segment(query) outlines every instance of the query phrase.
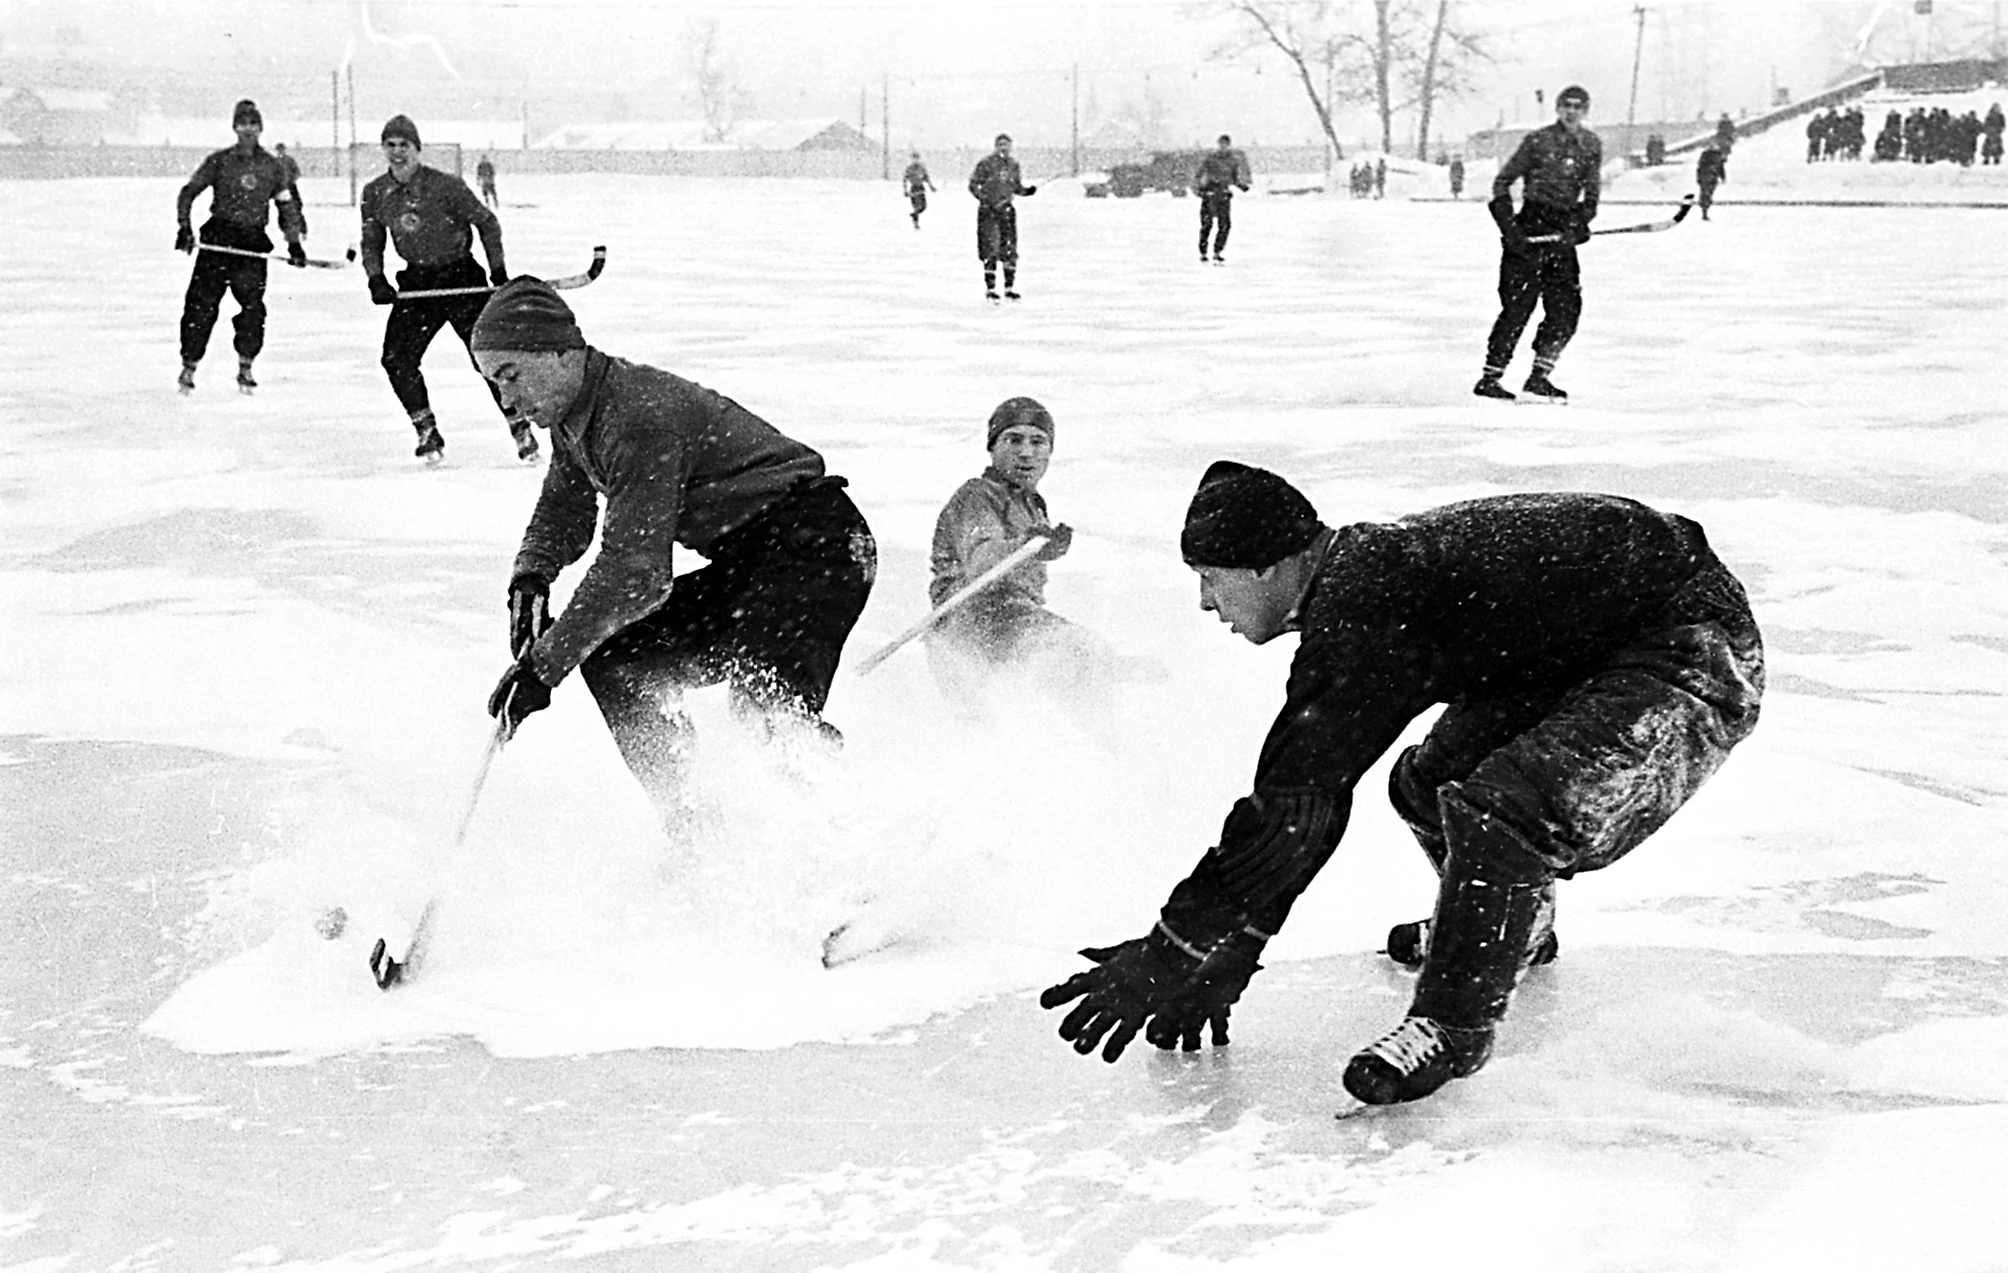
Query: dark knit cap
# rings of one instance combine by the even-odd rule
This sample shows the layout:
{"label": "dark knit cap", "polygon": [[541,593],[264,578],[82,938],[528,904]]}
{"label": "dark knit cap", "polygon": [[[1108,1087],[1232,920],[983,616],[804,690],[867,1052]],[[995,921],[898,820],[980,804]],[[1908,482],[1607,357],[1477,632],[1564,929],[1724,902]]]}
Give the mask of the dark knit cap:
{"label": "dark knit cap", "polygon": [[256,103],[250,99],[240,99],[233,108],[232,123],[233,127],[239,124],[248,122],[262,129],[262,115]]}
{"label": "dark knit cap", "polygon": [[409,116],[400,113],[391,117],[383,126],[379,140],[387,142],[394,137],[400,137],[408,140],[415,149],[423,149],[416,125]]}
{"label": "dark knit cap", "polygon": [[1181,539],[1181,552],[1188,565],[1232,568],[1265,569],[1310,545],[1323,525],[1311,503],[1287,481],[1273,472],[1228,460],[1218,460],[1207,469],[1189,506]]}
{"label": "dark knit cap", "polygon": [[1579,85],[1571,85],[1566,87],[1557,95],[1556,100],[1558,106],[1576,102],[1587,108],[1590,103],[1590,96],[1587,90]]}
{"label": "dark knit cap", "polygon": [[1051,439],[1055,432],[1054,422],[1049,412],[1041,403],[1029,397],[1017,396],[1003,401],[993,411],[987,424],[986,449],[994,448],[998,438],[1008,428],[1026,426],[1042,429]]}
{"label": "dark knit cap", "polygon": [[520,275],[512,279],[494,293],[475,322],[469,342],[470,350],[507,350],[541,352],[559,352],[587,347],[572,311],[549,284],[532,276]]}

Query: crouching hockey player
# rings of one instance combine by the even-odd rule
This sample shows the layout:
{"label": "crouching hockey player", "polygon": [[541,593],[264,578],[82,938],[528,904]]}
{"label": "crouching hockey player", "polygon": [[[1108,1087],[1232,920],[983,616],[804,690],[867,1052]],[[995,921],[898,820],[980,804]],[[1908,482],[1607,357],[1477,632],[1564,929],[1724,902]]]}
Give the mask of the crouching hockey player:
{"label": "crouching hockey player", "polygon": [[1440,877],[1433,917],[1390,932],[1389,953],[1420,968],[1407,1018],[1351,1059],[1342,1082],[1368,1105],[1414,1101],[1484,1066],[1522,969],[1554,957],[1554,882],[1610,865],[1659,829],[1756,725],[1763,682],[1762,643],[1741,584],[1712,553],[1699,524],[1612,495],[1522,494],[1450,504],[1391,523],[1328,528],[1288,481],[1264,470],[1222,460],[1207,470],[1187,514],[1181,549],[1199,576],[1200,604],[1253,644],[1300,632],[1283,707],[1258,756],[1253,791],[1228,814],[1217,843],[1173,891],[1150,935],[1086,955],[1099,965],[1042,994],[1046,1009],[1080,1000],[1059,1027],[1078,1052],[1115,1060],[1139,1031],[1155,1047],[1197,1050],[1203,1030],[1224,1045],[1229,1014],[1291,906],[1333,852],[1347,823],[1353,786],[1414,718],[1438,703],[1448,705],[1421,743],[1403,752],[1391,770],[1390,796]]}

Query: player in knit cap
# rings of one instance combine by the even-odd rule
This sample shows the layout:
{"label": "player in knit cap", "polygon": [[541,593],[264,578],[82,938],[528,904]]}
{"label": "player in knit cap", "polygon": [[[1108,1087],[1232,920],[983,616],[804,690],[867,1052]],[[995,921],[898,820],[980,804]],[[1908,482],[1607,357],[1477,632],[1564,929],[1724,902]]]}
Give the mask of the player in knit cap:
{"label": "player in knit cap", "polygon": [[1554,881],[1612,864],[1660,828],[1756,725],[1763,684],[1762,643],[1743,590],[1693,521],[1608,494],[1517,494],[1447,505],[1391,522],[1327,527],[1301,492],[1268,470],[1224,459],[1208,468],[1190,504],[1180,548],[1199,579],[1199,605],[1255,645],[1298,632],[1284,704],[1261,749],[1252,785],[1146,937],[1082,953],[1098,965],[1041,995],[1047,1009],[1076,1002],[1059,1029],[1078,1051],[1114,1061],[1138,1033],[1161,1049],[1226,1044],[1228,1015],[1297,898],[1333,853],[1346,827],[1354,785],[1419,714],[1446,705],[1427,735],[1394,762],[1388,794],[1440,877],[1433,917],[1390,931],[1387,953],[1420,973],[1407,1018],[1352,1058],[1342,1082],[1356,1099],[1374,1105],[1416,1100],[1483,1066],[1523,969],[1554,959]]}
{"label": "player in knit cap", "polygon": [[[550,433],[550,465],[513,566],[508,594],[510,666],[488,701],[511,735],[577,669],[590,690],[622,756],[674,834],[681,829],[692,730],[680,702],[682,689],[725,682],[735,711],[777,737],[841,737],[820,719],[845,641],[865,605],[876,570],[876,546],[866,522],[820,455],[722,394],[658,369],[606,354],[587,343],[569,305],[543,280],[521,275],[496,291],[470,330],[473,358],[511,416]],[[551,585],[592,544],[597,532],[600,549],[554,622],[548,609]],[[676,577],[672,552],[679,543],[709,563]]]}
{"label": "player in knit cap", "polygon": [[[465,344],[487,299],[485,287],[500,287],[508,278],[499,219],[458,177],[423,164],[420,131],[408,115],[396,114],[379,131],[388,170],[365,185],[361,197],[361,258],[373,303],[389,306],[380,359],[391,387],[417,435],[416,456],[435,464],[443,458],[445,440],[433,411],[421,366],[424,354],[441,329],[450,326]],[[527,425],[504,412],[520,460],[532,464],[538,459],[538,443]],[[385,274],[385,243],[393,244],[405,263],[394,286]],[[404,298],[403,292],[463,289],[466,295]],[[485,273],[472,256],[472,241],[478,233],[489,266]]]}

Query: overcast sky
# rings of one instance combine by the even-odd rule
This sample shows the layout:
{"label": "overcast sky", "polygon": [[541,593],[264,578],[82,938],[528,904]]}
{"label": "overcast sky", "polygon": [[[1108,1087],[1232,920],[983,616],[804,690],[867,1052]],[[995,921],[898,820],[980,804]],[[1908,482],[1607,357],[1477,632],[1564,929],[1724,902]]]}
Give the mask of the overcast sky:
{"label": "overcast sky", "polygon": [[[551,126],[589,116],[696,112],[687,53],[693,21],[716,17],[724,60],[755,116],[836,115],[879,131],[888,96],[895,145],[980,144],[999,127],[1032,144],[1066,144],[1077,112],[1084,132],[1118,116],[1153,120],[1167,142],[1199,141],[1224,128],[1253,143],[1310,140],[1317,128],[1291,67],[1274,53],[1220,57],[1242,27],[1205,0],[1102,0],[1090,3],[956,0],[719,0],[701,5],[604,0],[0,0],[0,55],[42,56],[59,47],[78,57],[171,67],[188,88],[208,91],[223,117],[235,96],[254,95],[279,112],[328,114],[331,70],[354,66],[359,116],[370,122],[390,113],[529,116]],[[1889,61],[1948,53],[1997,40],[2001,4],[1938,0],[1932,18],[1917,17],[1912,0],[1648,0],[1641,40],[1633,0],[1454,0],[1462,21],[1485,35],[1495,58],[1470,94],[1440,108],[1437,132],[1547,119],[1555,88],[1580,81],[1594,94],[1593,120],[1622,123],[1631,107],[1632,56],[1638,51],[1638,119],[1760,110],[1780,87],[1799,97],[1821,88],[1849,59],[1856,36],[1872,30],[1869,54]],[[1348,106],[1340,131],[1361,140],[1378,132],[1364,107]],[[1414,133],[1412,115],[1397,123],[1397,144]]]}

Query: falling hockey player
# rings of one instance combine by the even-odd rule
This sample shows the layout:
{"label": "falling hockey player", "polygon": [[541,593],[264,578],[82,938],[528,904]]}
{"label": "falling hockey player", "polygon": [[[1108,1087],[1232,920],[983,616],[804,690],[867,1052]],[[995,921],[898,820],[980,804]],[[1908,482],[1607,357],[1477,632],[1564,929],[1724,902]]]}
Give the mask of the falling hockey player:
{"label": "falling hockey player", "polygon": [[[876,546],[864,519],[819,455],[723,395],[663,371],[589,348],[568,306],[547,283],[525,276],[496,291],[472,330],[476,362],[514,416],[551,434],[551,461],[514,564],[508,599],[511,651],[517,657],[492,694],[488,708],[510,735],[574,669],[582,674],[624,760],[672,828],[681,814],[693,730],[679,703],[682,689],[727,683],[734,711],[776,741],[834,741],[839,735],[820,718],[847,638],[863,609],[876,571]],[[600,550],[554,624],[547,611],[551,584],[593,544],[597,529]],[[708,564],[672,580],[675,544],[702,555]]]}
{"label": "falling hockey player", "polygon": [[[488,298],[485,291],[442,297],[401,298],[400,292],[499,287],[507,277],[500,221],[460,178],[425,165],[417,126],[402,113],[387,121],[380,133],[388,171],[366,184],[361,195],[361,256],[372,302],[391,306],[383,337],[381,364],[417,436],[415,455],[431,464],[443,457],[445,442],[436,420],[421,367],[424,354],[442,327],[450,326],[465,344]],[[530,427],[504,412],[521,461],[535,462],[539,446]],[[384,252],[387,238],[406,263],[394,287],[385,276]],[[470,253],[477,232],[489,264],[486,275]]]}
{"label": "falling hockey player", "polygon": [[[1589,95],[1583,87],[1571,85],[1556,97],[1557,123],[1529,132],[1495,177],[1488,208],[1502,235],[1498,290],[1501,307],[1488,339],[1484,369],[1473,394],[1508,401],[1516,396],[1500,382],[1537,303],[1544,312],[1533,342],[1534,363],[1523,390],[1534,397],[1560,402],[1568,397],[1550,378],[1554,366],[1576,331],[1583,303],[1576,246],[1587,241],[1600,201],[1601,140],[1582,123],[1589,109]],[[1512,206],[1511,187],[1517,181],[1523,184],[1522,201],[1517,214]]]}
{"label": "falling hockey player", "polygon": [[[257,386],[251,370],[265,338],[267,262],[262,256],[274,248],[265,230],[269,204],[276,205],[289,263],[299,268],[308,262],[302,240],[308,232],[296,185],[281,160],[259,147],[263,118],[256,104],[247,98],[234,105],[232,123],[238,141],[231,147],[209,154],[178,193],[176,250],[196,253],[179,326],[181,366],[177,384],[184,395],[193,391],[195,371],[206,350],[226,290],[240,307],[232,321],[240,391],[251,393]],[[211,214],[198,236],[192,226],[192,204],[205,188],[212,192]],[[224,251],[196,251],[211,245]]]}
{"label": "falling hockey player", "polygon": [[1223,460],[1208,468],[1189,508],[1180,546],[1198,577],[1200,603],[1253,645],[1300,632],[1283,706],[1258,756],[1252,793],[1235,803],[1214,846],[1172,892],[1148,936],[1084,954],[1098,965],[1041,995],[1046,1009],[1080,1000],[1059,1027],[1078,1052],[1115,1060],[1139,1031],[1155,1047],[1198,1050],[1203,1031],[1223,1045],[1229,1016],[1268,941],[1339,843],[1357,781],[1423,711],[1447,705],[1421,742],[1396,758],[1388,794],[1440,877],[1433,917],[1389,932],[1388,955],[1420,972],[1406,1019],[1350,1059],[1342,1083],[1357,1100],[1376,1105],[1416,1100],[1482,1068],[1523,968],[1554,959],[1554,882],[1611,865],[1659,829],[1756,725],[1764,677],[1761,638],[1740,583],[1714,555],[1699,524],[1613,495],[1525,493],[1450,504],[1392,522],[1327,528],[1302,494],[1275,473]]}

